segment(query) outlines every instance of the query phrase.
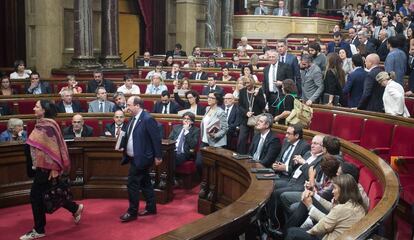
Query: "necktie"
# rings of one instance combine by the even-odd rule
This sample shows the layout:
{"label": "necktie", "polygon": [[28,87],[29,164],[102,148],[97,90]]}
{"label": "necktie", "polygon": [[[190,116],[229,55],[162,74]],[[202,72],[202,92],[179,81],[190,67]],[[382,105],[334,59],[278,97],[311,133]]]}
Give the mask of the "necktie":
{"label": "necktie", "polygon": [[196,80],[200,80],[200,73],[197,73]]}
{"label": "necktie", "polygon": [[99,112],[104,112],[103,108],[103,104],[101,101],[99,107]]}
{"label": "necktie", "polygon": [[271,65],[273,66],[272,71],[272,75],[273,79],[270,81],[272,81],[271,84],[273,88],[271,92],[275,92],[276,94],[277,90],[278,92],[276,84],[273,82],[276,81],[276,64]]}
{"label": "necktie", "polygon": [[285,56],[282,56],[282,63],[285,63]]}
{"label": "necktie", "polygon": [[260,8],[261,12],[261,15],[265,15],[265,13],[263,9],[264,8]]}
{"label": "necktie", "polygon": [[225,113],[226,111],[227,121],[229,117],[229,107],[226,107]]}
{"label": "necktie", "polygon": [[254,154],[253,159],[258,161],[259,159],[260,161],[260,157],[264,142],[264,138],[262,137],[261,137],[257,148],[255,153]]}
{"label": "necktie", "polygon": [[293,147],[293,146],[294,145],[290,144],[286,152],[285,151],[285,156],[284,154],[282,161],[283,159],[283,163],[286,163],[289,159],[289,157],[292,151]]}
{"label": "necktie", "polygon": [[183,153],[182,149],[183,147],[185,138],[184,129],[183,129],[180,136],[178,140],[178,144],[177,151],[178,154]]}
{"label": "necktie", "polygon": [[117,139],[120,133],[121,129],[121,127],[120,126],[115,127],[117,128],[115,135],[115,136]]}
{"label": "necktie", "polygon": [[167,114],[167,105],[163,105],[163,112],[161,113],[166,114]]}

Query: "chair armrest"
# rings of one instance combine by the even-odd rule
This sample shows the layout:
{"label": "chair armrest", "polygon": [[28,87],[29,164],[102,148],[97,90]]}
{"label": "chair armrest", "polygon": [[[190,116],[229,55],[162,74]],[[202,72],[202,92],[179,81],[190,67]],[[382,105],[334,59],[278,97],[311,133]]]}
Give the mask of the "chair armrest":
{"label": "chair armrest", "polygon": [[381,154],[388,154],[390,150],[390,148],[388,147],[377,147],[379,148],[374,148],[369,150],[378,155]]}

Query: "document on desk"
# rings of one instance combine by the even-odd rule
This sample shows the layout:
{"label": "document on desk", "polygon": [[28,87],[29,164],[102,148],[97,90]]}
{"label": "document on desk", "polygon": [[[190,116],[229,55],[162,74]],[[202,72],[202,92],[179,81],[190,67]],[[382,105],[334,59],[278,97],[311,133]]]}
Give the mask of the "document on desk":
{"label": "document on desk", "polygon": [[118,136],[115,147],[115,150],[120,150],[121,143],[123,138],[124,137],[126,132],[121,130],[121,131]]}

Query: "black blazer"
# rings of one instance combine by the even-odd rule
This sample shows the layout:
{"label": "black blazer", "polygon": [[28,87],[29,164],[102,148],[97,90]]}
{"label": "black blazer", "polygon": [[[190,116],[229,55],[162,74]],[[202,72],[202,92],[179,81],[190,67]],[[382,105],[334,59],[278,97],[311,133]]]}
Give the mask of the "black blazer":
{"label": "black blazer", "polygon": [[[237,131],[237,128],[240,124],[240,110],[238,105],[237,104],[233,104],[233,106],[230,112],[229,111],[228,124],[228,132],[227,132],[229,136],[235,136]],[[225,111],[225,106],[224,109]]]}
{"label": "black blazer", "polygon": [[230,69],[239,69],[243,67],[243,64],[239,63],[237,66],[233,66],[233,63],[231,62],[227,64],[223,67]]}
{"label": "black blazer", "polygon": [[[263,145],[262,151],[259,158],[262,165],[268,168],[272,166],[280,152],[281,147],[280,140],[276,137],[274,135],[272,131],[270,131],[267,135],[265,141]],[[254,135],[251,146],[250,147],[249,154],[253,156],[257,149],[261,137],[261,133],[258,133]]]}
{"label": "black blazer", "polygon": [[[184,144],[183,149],[185,154],[189,154],[190,156],[188,157],[195,156],[195,150],[198,144],[200,132],[200,129],[194,126],[192,126],[189,130],[188,134],[184,136]],[[178,141],[178,138],[183,128],[183,125],[179,124],[181,125],[178,125],[174,126],[169,136],[170,141],[171,140]]]}
{"label": "black blazer", "polygon": [[[75,135],[73,131],[73,126],[69,126],[63,129],[63,133],[64,139],[71,139],[75,138]],[[89,126],[85,125],[83,126],[83,130],[81,134],[81,137],[92,137],[93,135],[93,128]]]}
{"label": "black blazer", "polygon": [[[187,101],[182,100],[178,93],[174,93],[174,98],[178,105],[181,106],[182,109],[187,109],[191,108],[190,103]],[[205,107],[199,103],[198,102],[197,107],[196,115],[204,115],[205,113]]]}
{"label": "black blazer", "polygon": [[359,103],[358,109],[379,112],[384,112],[384,106],[382,98],[385,88],[380,85],[375,79],[379,72],[381,72],[381,68],[377,66],[369,72],[366,76],[364,83],[364,88],[363,93],[361,99]]}
{"label": "black blazer", "polygon": [[[210,92],[210,86],[204,86],[202,90],[202,94],[200,95],[208,95]],[[220,93],[223,97],[224,95],[224,91],[222,87],[217,85],[216,84],[215,89],[214,91]]]}
{"label": "black blazer", "polygon": [[[105,136],[105,132],[110,132],[112,137],[115,137],[115,132],[116,126],[115,128],[115,123],[110,123],[106,124],[103,135]],[[127,124],[128,123],[124,122],[121,128],[121,132],[122,131],[126,132],[127,129],[126,128]]]}
{"label": "black blazer", "polygon": [[[247,88],[244,88],[240,90],[239,95],[239,101],[240,119],[240,123],[242,124],[246,124],[247,122],[247,117],[246,115],[249,110],[249,105],[247,93]],[[264,110],[266,105],[265,97],[264,99],[262,88],[260,88],[257,96],[256,96],[254,101],[253,108],[254,115],[258,115],[262,113],[263,113]]]}
{"label": "black blazer", "polygon": [[[137,61],[137,66],[144,66],[144,59],[141,59]],[[150,60],[149,62],[149,66],[155,66],[156,64]]]}
{"label": "black blazer", "polygon": [[385,61],[386,58],[389,52],[388,48],[387,47],[388,40],[383,41],[385,42],[380,43],[379,47],[377,48],[377,52],[379,56],[381,61]]}
{"label": "black blazer", "polygon": [[[209,75],[205,72],[202,72],[200,78],[200,80],[207,80],[208,76]],[[194,80],[196,79],[197,72],[194,72],[191,74],[189,79]]]}
{"label": "black blazer", "polygon": [[[74,113],[80,112],[84,112],[82,108],[81,110],[80,102],[75,100],[73,100],[72,103],[72,108]],[[57,106],[58,108],[58,112],[61,113],[66,113],[65,108],[63,102],[64,101],[60,101]]]}
{"label": "black blazer", "polygon": [[[289,178],[292,175],[298,166],[299,165],[295,165],[293,159],[295,155],[299,155],[304,156],[306,152],[308,152],[310,149],[310,145],[303,139],[299,139],[299,141],[296,146],[293,152],[289,161],[288,174]],[[282,159],[284,154],[287,150],[290,145],[290,142],[289,144],[286,138],[285,138],[283,142],[283,144],[280,153],[275,161],[282,162],[284,161]]]}
{"label": "black blazer", "polygon": [[[41,94],[49,94],[51,93],[51,89],[49,84],[48,82],[44,82],[40,81],[39,83],[41,91]],[[25,93],[28,94],[32,94],[33,92],[33,90],[29,90],[30,84],[31,83],[27,84],[26,83],[25,89]]]}
{"label": "black blazer", "polygon": [[[276,79],[282,81],[286,79],[293,79],[293,75],[291,67],[289,65],[279,62],[278,61],[278,66],[276,75]],[[265,67],[263,71],[264,76],[263,87],[265,95],[269,98],[269,76],[268,76],[270,68],[270,65],[269,65]],[[279,92],[282,93],[282,91],[280,87],[279,88]]]}
{"label": "black blazer", "polygon": [[[290,178],[289,181],[288,186],[293,188],[298,191],[303,191],[304,189],[304,184],[309,178],[308,172],[310,167],[313,166],[315,170],[316,169],[317,169],[322,159],[323,154],[320,154],[311,164],[305,163],[301,166],[301,175],[296,178],[293,178],[293,174]],[[310,157],[311,157],[311,153],[309,150],[308,152],[304,154],[303,158],[306,160]]]}
{"label": "black blazer", "polygon": [[[179,110],[179,108],[178,104],[173,101],[170,101],[169,108],[169,113],[172,114],[177,114]],[[157,101],[153,108],[153,113],[162,113],[163,107],[163,103],[159,101]]]}
{"label": "black blazer", "polygon": [[[177,78],[173,77],[171,72],[167,72],[166,77],[166,79],[175,79]],[[184,76],[185,75],[181,72],[178,72],[178,76],[177,79],[182,79]]]}
{"label": "black blazer", "polygon": [[[108,93],[114,93],[116,90],[115,86],[112,81],[104,79],[103,79],[102,83],[100,86],[104,87]],[[97,80],[90,80],[87,85],[86,93],[95,93],[98,86],[98,83],[95,81]]]}

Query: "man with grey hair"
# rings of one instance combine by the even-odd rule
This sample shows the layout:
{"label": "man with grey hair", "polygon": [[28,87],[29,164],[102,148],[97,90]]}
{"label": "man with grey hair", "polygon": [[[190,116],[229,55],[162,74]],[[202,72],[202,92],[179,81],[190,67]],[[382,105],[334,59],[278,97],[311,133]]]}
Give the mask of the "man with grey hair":
{"label": "man with grey hair", "polygon": [[360,43],[360,44],[365,45],[366,50],[367,54],[376,53],[376,49],[375,44],[368,40],[369,39],[369,35],[367,31],[364,31],[362,30],[358,32],[358,36]]}
{"label": "man with grey hair", "polygon": [[[152,77],[151,83],[147,85],[146,91],[145,94],[156,94],[160,95],[163,91],[168,90],[166,85],[164,83],[161,74],[157,73],[154,73],[154,75]],[[168,77],[168,74],[167,75]]]}
{"label": "man with grey hair", "polygon": [[81,108],[79,101],[73,100],[73,91],[69,89],[64,89],[60,92],[61,98],[62,100],[59,102],[57,106],[59,114],[60,113],[70,113],[83,112],[83,110]]}
{"label": "man with grey hair", "polygon": [[21,119],[17,118],[10,118],[7,123],[7,130],[3,131],[0,135],[0,143],[8,142],[21,141],[26,141],[27,137],[27,133],[24,129],[23,121]]}
{"label": "man with grey hair", "polygon": [[126,107],[126,99],[124,93],[120,92],[116,92],[113,96],[113,100],[115,104],[112,111],[115,112],[118,110],[124,111]]}
{"label": "man with grey hair", "polygon": [[271,166],[275,161],[280,152],[281,146],[280,140],[274,135],[271,129],[273,122],[273,118],[271,114],[267,113],[262,113],[259,117],[255,128],[257,132],[253,138],[252,143],[250,147],[249,154],[253,156],[253,160],[260,162],[263,166],[267,167],[271,167]]}
{"label": "man with grey hair", "polygon": [[253,47],[252,46],[248,44],[248,40],[247,37],[243,36],[242,38],[241,36],[240,46],[238,46],[237,50],[244,48],[247,50],[253,50]]}
{"label": "man with grey hair", "polygon": [[95,100],[90,102],[89,105],[88,112],[101,113],[108,112],[112,112],[114,107],[114,103],[107,100],[107,92],[105,88],[103,87],[99,87],[96,89],[96,93],[97,99]]}
{"label": "man with grey hair", "polygon": [[388,45],[388,34],[386,30],[382,29],[379,33],[379,38],[380,44],[377,49],[377,53],[379,56],[381,61],[385,61],[386,58],[389,52]]}
{"label": "man with grey hair", "polygon": [[237,139],[238,134],[239,130],[239,126],[241,121],[241,112],[238,105],[236,104],[235,103],[235,99],[233,94],[231,93],[226,93],[224,97],[224,109],[227,115],[228,128],[227,135],[227,149],[235,150],[237,146],[232,146],[232,139],[235,138]]}
{"label": "man with grey hair", "polygon": [[312,57],[307,54],[302,56],[300,63],[301,72],[302,88],[302,98],[308,106],[314,103],[318,103],[321,95],[324,90],[323,77],[322,73],[320,69],[317,65],[312,63]]}

